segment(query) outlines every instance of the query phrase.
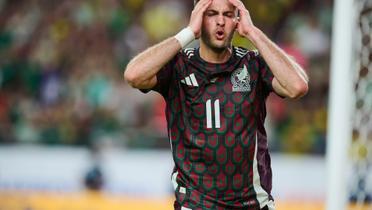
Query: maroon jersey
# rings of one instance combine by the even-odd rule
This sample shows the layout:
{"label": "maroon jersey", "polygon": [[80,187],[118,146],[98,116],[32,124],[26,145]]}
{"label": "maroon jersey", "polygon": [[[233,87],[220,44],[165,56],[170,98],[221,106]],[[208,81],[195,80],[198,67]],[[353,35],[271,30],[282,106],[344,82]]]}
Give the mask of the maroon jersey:
{"label": "maroon jersey", "polygon": [[270,194],[271,190],[271,168],[264,122],[266,114],[265,101],[272,89],[272,82],[273,76],[266,63],[257,51],[247,51],[246,49],[234,47],[232,56],[226,63],[220,64],[209,63],[200,58],[199,49],[186,49],[180,52],[166,65],[157,74],[157,84],[153,89],[161,94],[166,99],[166,115],[168,130],[175,166],[172,179],[175,190],[176,200],[175,205],[183,209],[269,209],[273,209],[273,200]]}

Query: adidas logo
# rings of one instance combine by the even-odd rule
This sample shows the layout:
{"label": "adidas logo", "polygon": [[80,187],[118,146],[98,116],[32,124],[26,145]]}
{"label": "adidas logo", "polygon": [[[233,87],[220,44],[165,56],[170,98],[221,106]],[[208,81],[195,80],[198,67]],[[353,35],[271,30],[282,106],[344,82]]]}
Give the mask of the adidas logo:
{"label": "adidas logo", "polygon": [[182,80],[181,81],[182,84],[185,84],[189,86],[195,87],[199,87],[199,85],[197,81],[194,73],[186,77]]}

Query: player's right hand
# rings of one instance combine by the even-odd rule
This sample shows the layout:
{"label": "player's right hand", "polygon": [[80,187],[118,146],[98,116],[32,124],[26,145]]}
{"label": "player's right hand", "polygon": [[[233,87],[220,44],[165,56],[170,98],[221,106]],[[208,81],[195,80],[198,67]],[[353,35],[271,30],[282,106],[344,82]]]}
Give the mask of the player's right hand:
{"label": "player's right hand", "polygon": [[196,39],[200,38],[203,18],[204,13],[211,4],[213,0],[200,0],[195,6],[191,14],[191,16],[189,26],[194,33]]}

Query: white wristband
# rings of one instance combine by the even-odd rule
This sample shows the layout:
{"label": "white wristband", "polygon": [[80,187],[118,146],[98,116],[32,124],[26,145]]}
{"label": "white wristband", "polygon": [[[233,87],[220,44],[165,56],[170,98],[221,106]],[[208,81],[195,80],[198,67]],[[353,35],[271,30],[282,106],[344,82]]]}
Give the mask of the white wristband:
{"label": "white wristband", "polygon": [[195,39],[195,35],[193,31],[192,31],[190,27],[186,27],[178,33],[175,37],[179,42],[181,44],[182,48],[189,44],[190,43]]}

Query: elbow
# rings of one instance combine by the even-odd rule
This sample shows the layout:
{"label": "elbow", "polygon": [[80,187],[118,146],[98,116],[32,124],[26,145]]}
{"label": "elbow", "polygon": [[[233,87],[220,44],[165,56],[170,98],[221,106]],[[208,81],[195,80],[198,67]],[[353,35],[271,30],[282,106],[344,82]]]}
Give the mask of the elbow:
{"label": "elbow", "polygon": [[307,82],[303,81],[301,81],[294,85],[294,87],[293,87],[291,92],[289,96],[292,99],[297,99],[302,97],[306,95],[309,89],[308,84]]}
{"label": "elbow", "polygon": [[125,81],[132,87],[138,89],[148,89],[153,87],[154,85],[154,77],[150,77],[146,76],[146,73],[141,71],[141,69],[136,67],[137,68],[129,67],[127,66],[126,70],[124,72],[123,76]]}
{"label": "elbow", "polygon": [[135,73],[136,71],[127,67],[124,72],[124,79],[131,87],[136,88],[138,86],[139,80],[139,76]]}

